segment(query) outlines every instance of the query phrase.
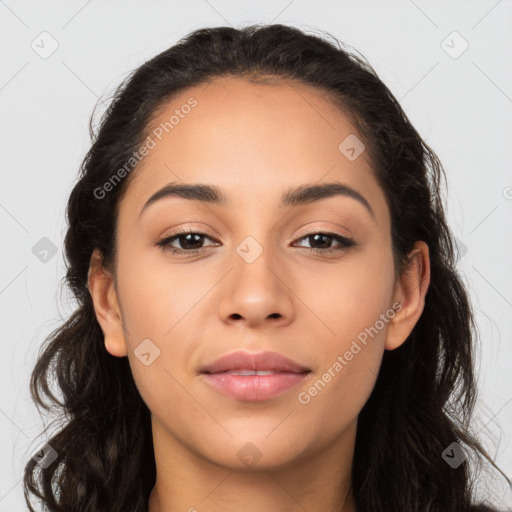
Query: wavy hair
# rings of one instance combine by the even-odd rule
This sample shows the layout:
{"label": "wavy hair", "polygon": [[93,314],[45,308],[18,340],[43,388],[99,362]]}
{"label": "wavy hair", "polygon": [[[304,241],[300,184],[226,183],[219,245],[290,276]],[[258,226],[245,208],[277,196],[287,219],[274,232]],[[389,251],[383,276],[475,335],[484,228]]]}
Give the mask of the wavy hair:
{"label": "wavy hair", "polygon": [[[456,268],[457,252],[443,209],[442,180],[446,175],[437,156],[411,124],[401,106],[364,57],[343,47],[333,36],[323,37],[280,24],[248,26],[240,29],[225,27],[197,29],[129,74],[116,90],[95,134],[92,114],[89,127],[92,141],[67,204],[68,229],[65,237],[66,281],[78,303],[68,320],[46,338],[31,376],[30,390],[37,407],[60,414],[61,428],[47,439],[58,458],[45,468],[32,458],[25,463],[24,496],[32,512],[31,498],[37,498],[51,512],[144,512],[156,478],[150,412],[135,386],[127,358],[116,358],[107,352],[87,284],[90,259],[94,248],[100,248],[105,268],[113,269],[118,206],[133,174],[129,175],[100,200],[95,192],[121,169],[148,136],[148,130],[159,108],[187,87],[206,84],[220,76],[239,76],[253,83],[277,83],[281,80],[313,86],[350,119],[365,144],[375,176],[386,197],[391,216],[391,235],[396,277],[403,271],[407,255],[417,240],[424,240],[429,246],[431,278],[423,312],[406,342],[400,348],[385,352],[375,387],[359,415],[352,471],[352,488],[358,512],[459,512],[471,509],[475,480],[466,462],[453,470],[440,454],[453,442],[459,442],[480,468],[483,457],[501,472],[470,429],[476,397],[474,358],[476,331],[469,295]],[[59,394],[50,388],[55,380]]]}

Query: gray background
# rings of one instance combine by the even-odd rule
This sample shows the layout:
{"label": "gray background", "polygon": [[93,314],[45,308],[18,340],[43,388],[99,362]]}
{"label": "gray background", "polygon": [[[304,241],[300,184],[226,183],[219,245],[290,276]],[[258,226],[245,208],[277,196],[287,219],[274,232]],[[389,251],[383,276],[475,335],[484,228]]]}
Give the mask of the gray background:
{"label": "gray background", "polygon": [[[477,356],[480,395],[474,427],[483,437],[485,446],[503,470],[512,478],[512,265],[512,143],[512,2],[508,0],[432,2],[412,0],[370,2],[283,0],[253,2],[220,0],[114,2],[97,0],[61,2],[0,0],[0,131],[1,154],[0,223],[3,242],[0,246],[0,339],[2,350],[0,361],[0,511],[26,510],[21,487],[23,465],[47,438],[39,436],[49,420],[41,417],[29,399],[28,379],[41,341],[73,311],[74,302],[60,282],[64,274],[62,243],[65,232],[64,207],[88,144],[88,119],[98,98],[108,100],[108,94],[130,71],[198,27],[277,22],[312,31],[325,30],[361,52],[400,101],[414,125],[440,158],[448,174],[448,217],[461,249],[459,265],[474,302],[482,344]],[[497,472],[485,497],[503,509],[512,507],[512,491]],[[52,44],[59,47],[47,57]],[[466,41],[470,47],[459,55]]]}

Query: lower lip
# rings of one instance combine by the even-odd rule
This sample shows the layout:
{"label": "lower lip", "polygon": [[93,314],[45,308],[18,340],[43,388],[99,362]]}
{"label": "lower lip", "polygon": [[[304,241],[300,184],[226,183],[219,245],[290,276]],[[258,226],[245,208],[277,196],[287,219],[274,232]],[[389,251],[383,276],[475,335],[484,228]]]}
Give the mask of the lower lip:
{"label": "lower lip", "polygon": [[242,376],[225,373],[203,373],[206,382],[215,389],[224,395],[241,400],[250,401],[262,401],[279,395],[301,383],[309,373],[301,373],[283,372],[269,375],[262,375]]}

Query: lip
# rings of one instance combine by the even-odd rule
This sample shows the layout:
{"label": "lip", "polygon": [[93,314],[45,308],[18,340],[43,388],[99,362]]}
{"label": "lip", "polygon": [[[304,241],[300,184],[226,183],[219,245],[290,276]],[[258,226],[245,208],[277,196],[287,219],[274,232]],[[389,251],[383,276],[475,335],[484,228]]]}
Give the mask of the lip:
{"label": "lip", "polygon": [[295,373],[302,373],[306,371],[310,371],[310,369],[276,352],[265,351],[258,353],[251,353],[243,351],[237,351],[225,355],[216,360],[212,363],[201,368],[200,373],[218,373],[233,370],[244,370],[286,372]]}
{"label": "lip", "polygon": [[[275,352],[250,353],[238,351],[221,357],[211,364],[201,368],[201,375],[205,382],[217,391],[226,396],[246,401],[263,401],[279,395],[303,382],[311,370],[282,355]],[[235,375],[225,372],[242,370],[263,371],[272,371],[276,373],[268,375]]]}

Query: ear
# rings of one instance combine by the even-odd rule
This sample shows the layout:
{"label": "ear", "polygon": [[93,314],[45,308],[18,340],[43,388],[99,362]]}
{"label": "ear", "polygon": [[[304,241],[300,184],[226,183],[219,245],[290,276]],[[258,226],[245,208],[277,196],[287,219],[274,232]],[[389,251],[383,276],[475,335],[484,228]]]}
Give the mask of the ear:
{"label": "ear", "polygon": [[394,350],[403,344],[412,331],[423,311],[425,302],[425,298],[430,282],[430,262],[428,245],[422,241],[417,241],[412,250],[408,255],[408,262],[403,272],[395,286],[394,298],[394,302],[400,304],[401,308],[397,307],[395,316],[389,322],[386,334],[385,350]]}
{"label": "ear", "polygon": [[104,267],[101,252],[96,247],[91,257],[88,275],[88,288],[92,298],[96,316],[104,335],[104,340],[106,349],[112,356],[122,357],[127,355],[127,350],[122,321],[121,313],[114,284],[114,278],[110,272]]}

